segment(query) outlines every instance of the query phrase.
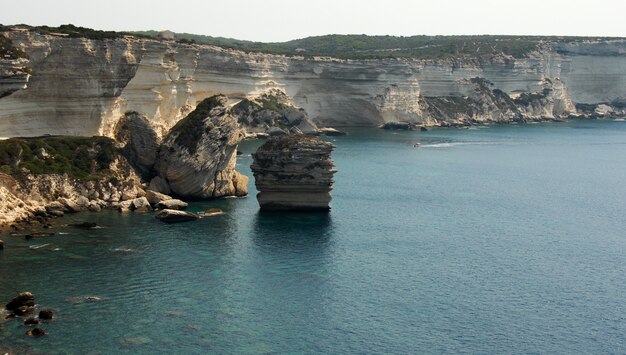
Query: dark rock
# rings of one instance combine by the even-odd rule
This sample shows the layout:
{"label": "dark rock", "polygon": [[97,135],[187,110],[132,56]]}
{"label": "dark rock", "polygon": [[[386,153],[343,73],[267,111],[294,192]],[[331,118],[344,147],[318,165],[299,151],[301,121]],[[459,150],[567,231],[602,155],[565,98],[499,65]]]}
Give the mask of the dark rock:
{"label": "dark rock", "polygon": [[386,122],[382,127],[383,129],[388,130],[416,130],[417,126],[413,123],[407,122]]}
{"label": "dark rock", "polygon": [[43,336],[46,334],[45,331],[40,328],[35,328],[28,330],[26,333],[26,335],[34,337],[38,337]]}
{"label": "dark rock", "polygon": [[425,132],[430,130],[426,127],[422,127],[424,126],[420,127],[420,131]]}
{"label": "dark rock", "polygon": [[48,309],[43,309],[39,311],[38,317],[39,319],[44,320],[51,320],[53,317],[53,311]]}
{"label": "dark rock", "polygon": [[81,222],[83,223],[74,224],[70,224],[70,226],[71,226],[82,229],[94,229],[98,227],[96,223],[92,222]]}
{"label": "dark rock", "polygon": [[159,137],[150,124],[149,120],[145,115],[134,112],[127,112],[118,122],[115,128],[114,132],[117,144],[121,149],[122,153],[142,177],[149,178],[157,158],[160,141]]}
{"label": "dark rock", "polygon": [[8,303],[6,304],[5,308],[10,311],[16,311],[20,307],[26,306],[31,307],[35,305],[35,299],[34,295],[30,292],[22,292],[15,297]]}
{"label": "dark rock", "polygon": [[189,212],[182,211],[166,209],[159,212],[156,216],[156,218],[163,222],[168,223],[177,223],[191,221],[199,219],[199,215]]}
{"label": "dark rock", "polygon": [[59,210],[51,210],[47,212],[49,216],[57,217],[61,217],[64,216],[65,213],[63,211]]}
{"label": "dark rock", "polygon": [[4,249],[4,241],[2,240],[0,240],[0,250]]}
{"label": "dark rock", "polygon": [[33,317],[29,317],[24,321],[24,325],[38,325],[40,323],[39,320]]}
{"label": "dark rock", "polygon": [[32,306],[26,306],[28,305],[18,307],[17,309],[13,311],[17,316],[23,316],[32,313],[35,309],[34,304],[34,302]]}

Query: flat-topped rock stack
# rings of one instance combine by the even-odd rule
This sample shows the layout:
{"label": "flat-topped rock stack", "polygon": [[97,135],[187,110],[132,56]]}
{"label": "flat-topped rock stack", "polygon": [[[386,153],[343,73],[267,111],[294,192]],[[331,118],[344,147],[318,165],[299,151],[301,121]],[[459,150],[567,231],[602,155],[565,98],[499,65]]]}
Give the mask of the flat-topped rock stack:
{"label": "flat-topped rock stack", "polygon": [[311,211],[320,210],[330,210],[330,205],[333,176],[336,171],[331,156],[334,145],[318,137],[302,135],[291,135],[274,137],[266,141],[253,156],[254,160],[251,166],[255,179],[255,184],[259,192],[257,198],[262,210],[272,210],[276,211],[287,210]]}

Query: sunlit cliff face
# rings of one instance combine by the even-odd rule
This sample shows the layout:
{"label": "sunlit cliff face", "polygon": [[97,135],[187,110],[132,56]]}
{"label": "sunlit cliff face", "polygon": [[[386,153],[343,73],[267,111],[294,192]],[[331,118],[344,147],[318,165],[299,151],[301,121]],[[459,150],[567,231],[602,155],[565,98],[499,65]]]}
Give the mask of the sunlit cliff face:
{"label": "sunlit cliff face", "polygon": [[[187,45],[128,37],[103,41],[38,34],[24,30],[9,31],[13,43],[28,54],[29,60],[0,59],[0,137],[52,134],[91,135],[98,134],[112,136],[114,126],[126,111],[135,111],[146,115],[159,135],[163,135],[179,120],[192,110],[200,100],[217,93],[226,94],[233,100],[274,87],[283,89],[319,126],[372,126],[391,121],[406,121],[435,126],[442,118],[429,111],[423,98],[442,97],[471,97],[476,88],[469,78],[481,77],[491,83],[490,90],[498,89],[513,97],[526,93],[542,92],[546,87],[546,78],[552,82],[550,99],[541,106],[522,110],[524,114],[546,118],[565,117],[576,112],[575,103],[609,103],[626,95],[626,55],[626,42],[620,41],[551,45],[523,59],[496,56],[489,61],[432,61],[405,59],[364,60],[312,59],[240,52],[211,46]],[[509,121],[508,115],[493,114],[494,108],[487,107],[474,115],[476,120]],[[27,67],[29,73],[11,69]]]}

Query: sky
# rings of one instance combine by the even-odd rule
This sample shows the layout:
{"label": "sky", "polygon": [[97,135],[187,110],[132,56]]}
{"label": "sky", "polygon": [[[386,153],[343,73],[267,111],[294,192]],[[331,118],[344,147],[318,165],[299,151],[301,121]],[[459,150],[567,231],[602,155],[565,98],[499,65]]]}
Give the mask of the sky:
{"label": "sky", "polygon": [[600,36],[613,36],[626,37],[626,27],[623,19],[626,12],[626,1],[622,0],[438,0],[378,0],[374,1],[342,0],[158,0],[23,0],[18,4],[13,0],[0,0],[0,24],[56,25],[69,24],[105,30],[157,30],[168,29],[173,31],[267,42],[283,41],[324,34],[413,35],[462,35],[485,34]]}

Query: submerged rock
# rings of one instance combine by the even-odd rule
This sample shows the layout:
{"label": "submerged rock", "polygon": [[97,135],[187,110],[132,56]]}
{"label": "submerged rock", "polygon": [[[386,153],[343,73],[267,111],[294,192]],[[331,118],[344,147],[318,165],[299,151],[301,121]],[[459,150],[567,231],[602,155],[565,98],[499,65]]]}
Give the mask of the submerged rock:
{"label": "submerged rock", "polygon": [[224,215],[224,213],[221,209],[215,208],[211,208],[211,209],[201,212],[198,214],[202,217],[211,217],[220,215]]}
{"label": "submerged rock", "polygon": [[177,223],[191,221],[199,219],[199,215],[189,212],[182,211],[176,210],[166,209],[159,212],[156,216],[156,218],[163,222],[168,223]]}
{"label": "submerged rock", "polygon": [[39,320],[33,317],[29,317],[24,321],[24,325],[38,325],[40,323]]}
{"label": "submerged rock", "polygon": [[25,334],[29,336],[36,337],[44,336],[46,334],[45,331],[40,328],[34,328],[29,330],[25,333]]}
{"label": "submerged rock", "polygon": [[262,210],[329,210],[330,206],[334,169],[334,165],[330,155],[335,146],[318,137],[295,135],[271,138],[262,145],[253,156],[254,161],[251,167],[254,174],[256,186],[259,191],[257,198]]}
{"label": "submerged rock", "polygon": [[217,95],[200,102],[196,109],[174,126],[163,140],[158,161],[156,167],[158,174],[167,181],[172,191],[181,197],[205,198],[246,195],[248,178],[236,171],[236,154],[237,146],[244,136],[243,130],[239,126],[237,119],[228,113],[226,105],[228,100],[226,96]]}
{"label": "submerged rock", "polygon": [[81,222],[83,223],[74,224],[70,224],[70,226],[72,226],[76,228],[85,229],[95,229],[98,227],[96,223],[92,222]]}

